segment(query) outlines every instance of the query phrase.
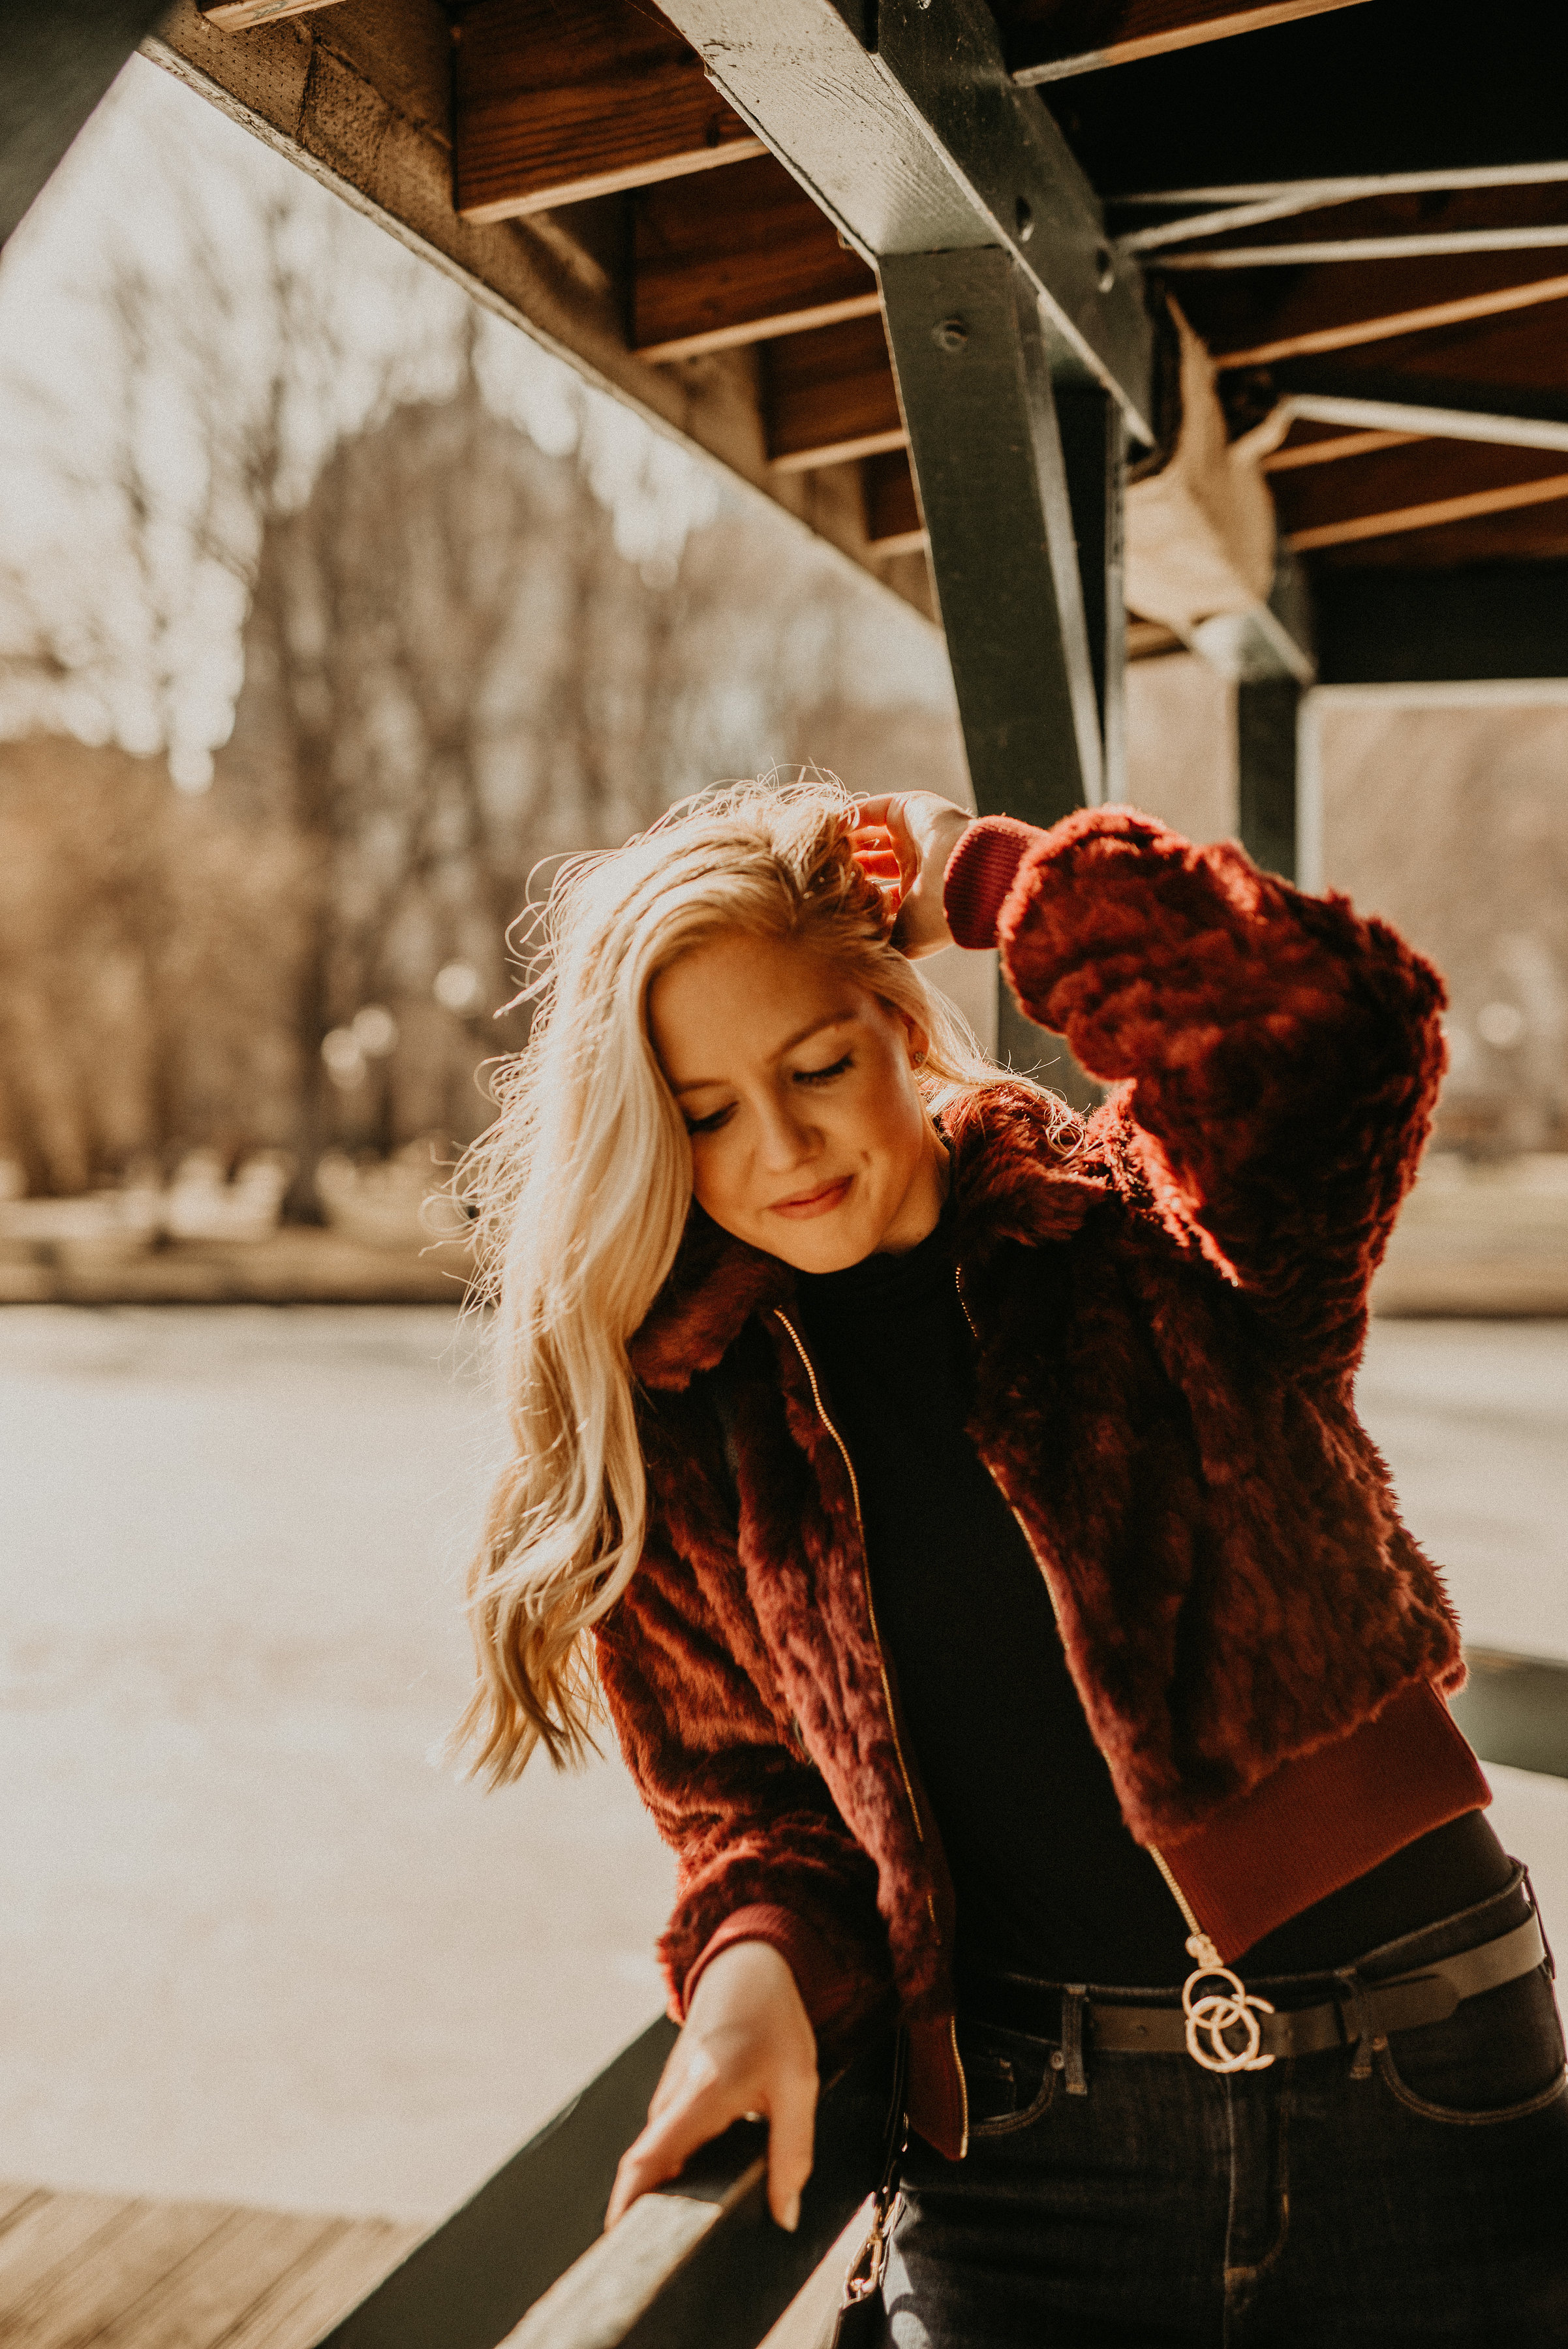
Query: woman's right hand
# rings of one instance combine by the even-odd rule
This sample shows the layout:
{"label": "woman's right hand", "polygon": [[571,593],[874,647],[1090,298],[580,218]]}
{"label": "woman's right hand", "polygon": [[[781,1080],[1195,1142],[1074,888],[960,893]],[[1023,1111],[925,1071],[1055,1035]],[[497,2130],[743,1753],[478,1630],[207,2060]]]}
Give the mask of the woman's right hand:
{"label": "woman's right hand", "polygon": [[930,792],[913,792],[876,796],[857,803],[854,838],[858,855],[874,880],[891,881],[890,864],[896,860],[901,899],[891,941],[911,959],[935,953],[953,944],[943,905],[943,885],[947,864],[959,840],[973,820],[967,811]]}
{"label": "woman's right hand", "polygon": [[620,2160],[605,2224],[612,2228],[638,2197],[679,2174],[691,2154],[742,2117],[762,2116],[769,2122],[768,2198],[773,2218],[790,2232],[798,2223],[801,2191],[812,2169],[817,2082],[815,2035],[790,1968],[781,1954],[765,1941],[736,1941],[719,1952],[701,1973],[683,2026],[651,2102],[648,2125]]}

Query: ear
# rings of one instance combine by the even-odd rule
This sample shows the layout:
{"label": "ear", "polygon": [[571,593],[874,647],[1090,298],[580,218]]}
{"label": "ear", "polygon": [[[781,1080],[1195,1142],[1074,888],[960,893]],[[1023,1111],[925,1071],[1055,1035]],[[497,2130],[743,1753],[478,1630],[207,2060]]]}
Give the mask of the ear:
{"label": "ear", "polygon": [[929,1033],[913,1015],[897,1007],[892,1007],[905,1035],[911,1066],[918,1067],[923,1064],[929,1056],[930,1042]]}

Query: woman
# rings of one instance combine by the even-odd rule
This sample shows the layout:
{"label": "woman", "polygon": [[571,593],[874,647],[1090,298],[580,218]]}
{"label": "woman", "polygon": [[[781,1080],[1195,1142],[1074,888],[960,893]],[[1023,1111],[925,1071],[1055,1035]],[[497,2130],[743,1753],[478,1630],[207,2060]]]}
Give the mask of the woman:
{"label": "woman", "polygon": [[[552,899],[550,988],[484,1153],[515,1446],[473,1578],[481,1684],[466,1723],[493,1777],[582,1749],[597,1677],[628,1763],[679,1865],[679,1900],[660,1948],[682,2036],[618,2183],[610,2220],[742,2112],[768,2117],[772,2211],[792,2227],[810,2166],[816,2081],[897,2014],[910,2047],[906,2204],[883,2290],[900,2345],[1568,2342],[1568,2121],[1560,2034],[1529,1885],[1484,1821],[1488,1788],[1443,1700],[1462,1680],[1457,1622],[1352,1406],[1369,1281],[1421,1151],[1442,1063],[1439,980],[1392,932],[1118,806],[1081,812],[1044,833],[916,793],[859,803],[817,785],[735,790],[568,874]],[[1092,1120],[988,1064],[913,965],[950,943],[997,945],[1018,1001],[1114,1091]]]}

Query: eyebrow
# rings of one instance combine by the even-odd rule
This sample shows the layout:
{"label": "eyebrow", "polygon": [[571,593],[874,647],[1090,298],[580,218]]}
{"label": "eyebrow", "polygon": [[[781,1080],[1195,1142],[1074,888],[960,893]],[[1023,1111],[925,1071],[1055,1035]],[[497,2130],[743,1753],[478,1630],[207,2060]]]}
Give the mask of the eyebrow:
{"label": "eyebrow", "polygon": [[[790,1038],[779,1048],[774,1059],[781,1059],[815,1036],[830,1029],[850,1023],[857,1016],[852,1010],[829,1016],[812,1023]],[[689,1092],[722,1085],[726,1081],[716,1079],[691,1080],[673,1090],[678,1099]]]}

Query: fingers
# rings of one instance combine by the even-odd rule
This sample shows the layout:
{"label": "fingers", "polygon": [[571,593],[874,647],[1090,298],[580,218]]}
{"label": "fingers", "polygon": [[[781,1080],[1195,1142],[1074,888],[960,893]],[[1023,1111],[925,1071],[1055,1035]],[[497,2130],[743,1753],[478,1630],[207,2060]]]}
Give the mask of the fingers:
{"label": "fingers", "polygon": [[799,2224],[801,2193],[812,2171],[817,2085],[815,2075],[792,2071],[780,2080],[771,2111],[768,2156],[768,2200],[773,2218],[780,2227],[793,2233]]}
{"label": "fingers", "polygon": [[[642,2194],[679,2176],[692,2152],[723,2132],[736,2118],[757,2116],[753,2105],[742,2115],[736,2095],[722,2083],[691,2084],[649,2118],[649,2123],[620,2160],[606,2219],[607,2231]],[[815,2071],[795,2066],[782,2073],[763,2109],[769,2121],[768,2197],[772,2216],[780,2226],[792,2233],[798,2225],[801,2193],[812,2171],[817,2085]]]}
{"label": "fingers", "polygon": [[691,2153],[725,2129],[739,2114],[713,2087],[707,2087],[671,2104],[659,2118],[652,2120],[620,2159],[606,2220],[607,2230],[615,2225],[635,2200],[651,2189],[679,2175]]}

